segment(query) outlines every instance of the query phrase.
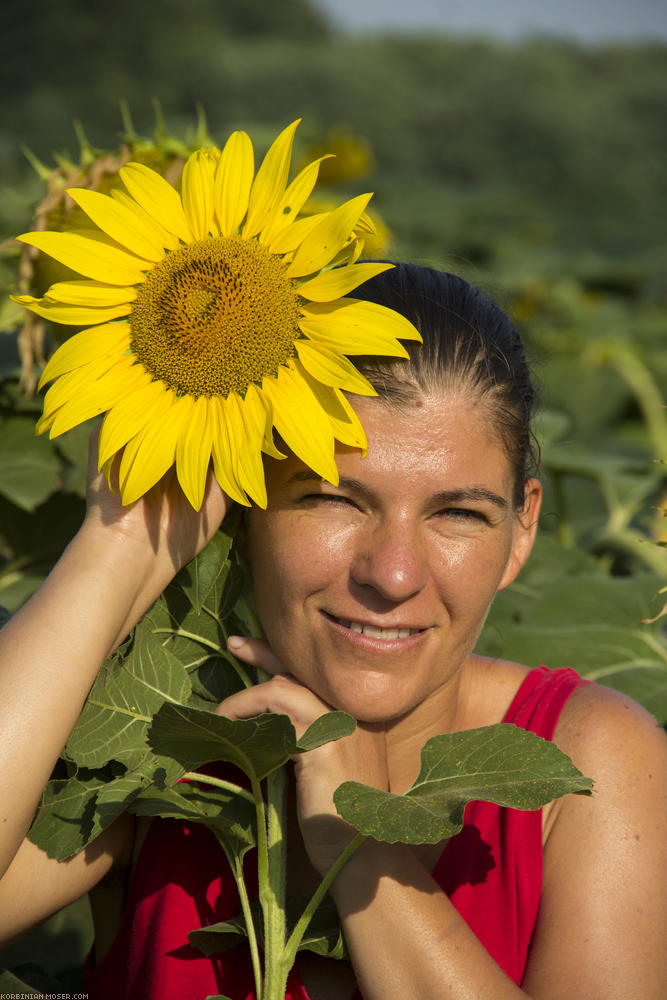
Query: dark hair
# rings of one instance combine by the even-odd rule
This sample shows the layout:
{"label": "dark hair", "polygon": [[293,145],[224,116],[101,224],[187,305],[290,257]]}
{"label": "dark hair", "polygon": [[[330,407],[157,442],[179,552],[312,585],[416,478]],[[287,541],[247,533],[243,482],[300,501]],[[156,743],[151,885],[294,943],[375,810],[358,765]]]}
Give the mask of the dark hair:
{"label": "dark hair", "polygon": [[466,387],[487,398],[491,406],[498,432],[514,472],[514,504],[519,509],[523,506],[524,484],[537,467],[537,450],[531,430],[531,419],[535,401],[535,394],[521,336],[507,315],[475,287],[460,277],[428,267],[412,264],[398,264],[355,289],[351,296],[393,309],[412,322],[422,335],[423,343],[405,342],[410,358],[404,360],[373,357],[354,358],[355,364],[369,380],[382,399],[393,405],[408,405],[421,395],[436,390]]}

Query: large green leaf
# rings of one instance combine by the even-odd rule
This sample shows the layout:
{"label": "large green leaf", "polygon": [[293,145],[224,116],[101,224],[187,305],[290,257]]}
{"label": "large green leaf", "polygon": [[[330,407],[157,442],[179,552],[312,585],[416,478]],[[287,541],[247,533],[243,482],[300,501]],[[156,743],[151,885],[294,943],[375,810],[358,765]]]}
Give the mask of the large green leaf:
{"label": "large green leaf", "polygon": [[208,785],[204,782],[194,784],[182,781],[174,788],[160,790],[153,786],[136,797],[129,808],[132,813],[142,816],[175,818],[203,824],[211,830],[228,853],[240,858],[256,844],[255,829],[256,814],[254,804],[242,796],[229,790]]}
{"label": "large green leaf", "polygon": [[200,612],[210,597],[212,607],[216,610],[219,606],[220,589],[232,565],[228,560],[239,518],[238,512],[234,511],[200,554],[179,572],[174,582],[175,586],[181,589],[196,612]]}
{"label": "large green leaf", "polygon": [[530,665],[545,663],[550,667],[571,666],[584,676],[623,691],[653,712],[661,723],[667,722],[667,645],[665,641],[665,618],[646,624],[657,612],[661,603],[655,596],[665,580],[655,574],[639,574],[632,577],[615,577],[590,570],[590,560],[584,560],[553,543],[542,542],[534,567],[529,563],[517,582],[497,596],[476,649],[481,654],[514,660]]}
{"label": "large green leaf", "polygon": [[82,767],[101,767],[110,759],[121,761],[129,770],[138,767],[149,753],[146,743],[146,732],[153,716],[164,703],[185,703],[191,692],[191,686],[184,667],[154,636],[143,622],[137,629],[128,654],[113,657],[105,663],[90,693],[66,747],[66,755]]}
{"label": "large green leaf", "polygon": [[30,840],[46,852],[49,857],[61,860],[78,853],[87,843],[101,832],[101,827],[95,816],[95,802],[98,791],[107,785],[108,776],[97,772],[82,772],[81,776],[49,782],[43,794],[41,804],[29,833]]}
{"label": "large green leaf", "polygon": [[247,775],[261,780],[298,753],[349,734],[354,728],[349,716],[340,712],[331,712],[324,717],[325,721],[318,720],[298,742],[293,725],[287,716],[269,713],[242,720],[231,720],[204,710],[165,703],[155,717],[149,731],[149,744],[157,754],[172,758],[188,770],[216,761],[227,761],[240,768]]}
{"label": "large green leaf", "polygon": [[588,792],[592,786],[592,779],[585,778],[554,744],[511,724],[502,724],[436,736],[427,742],[422,751],[420,772],[413,786],[403,796],[351,782],[343,783],[334,794],[334,801],[339,814],[360,832],[379,841],[417,844],[436,843],[457,833],[462,828],[464,807],[468,801],[482,800],[517,809],[537,809],[553,799],[571,792]]}

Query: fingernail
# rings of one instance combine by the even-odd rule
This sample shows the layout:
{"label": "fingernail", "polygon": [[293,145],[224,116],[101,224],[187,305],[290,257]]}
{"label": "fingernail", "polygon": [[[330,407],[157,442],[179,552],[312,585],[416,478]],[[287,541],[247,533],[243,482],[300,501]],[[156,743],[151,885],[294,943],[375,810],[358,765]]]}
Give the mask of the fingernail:
{"label": "fingernail", "polygon": [[227,642],[228,648],[233,649],[237,649],[241,648],[244,644],[244,638],[237,636],[229,636]]}

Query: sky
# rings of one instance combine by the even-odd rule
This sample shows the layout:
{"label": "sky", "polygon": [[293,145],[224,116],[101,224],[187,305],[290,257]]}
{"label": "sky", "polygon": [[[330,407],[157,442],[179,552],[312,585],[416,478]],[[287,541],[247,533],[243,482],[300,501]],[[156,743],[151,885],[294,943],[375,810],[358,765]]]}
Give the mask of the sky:
{"label": "sky", "polygon": [[347,31],[397,30],[401,32],[431,30],[492,35],[509,40],[536,34],[558,35],[590,43],[617,40],[653,39],[663,42],[667,41],[667,2],[663,0],[313,0],[314,4],[326,12],[335,24]]}

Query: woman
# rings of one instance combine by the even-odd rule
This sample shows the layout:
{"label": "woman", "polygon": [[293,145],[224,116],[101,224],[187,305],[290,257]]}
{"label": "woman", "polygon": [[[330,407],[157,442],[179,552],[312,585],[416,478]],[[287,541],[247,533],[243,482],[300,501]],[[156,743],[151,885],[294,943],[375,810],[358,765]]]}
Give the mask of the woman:
{"label": "woman", "polygon": [[[366,458],[344,446],[336,451],[341,483],[332,488],[293,457],[266,461],[269,507],[247,513],[241,542],[251,564],[266,641],[230,638],[235,655],[274,674],[270,681],[229,697],[217,710],[234,719],[268,711],[288,713],[299,733],[330,708],[345,709],[360,722],[354,735],[303,755],[295,762],[294,807],[301,838],[290,860],[290,891],[308,891],[354,835],[334,811],[332,792],[349,778],[401,793],[415,780],[422,745],[433,735],[511,720],[554,740],[597,785],[594,797],[568,796],[533,814],[482,806],[469,812],[464,832],[447,845],[419,848],[364,842],[331,889],[348,942],[352,965],[305,957],[289,982],[290,998],[348,999],[357,986],[365,1000],[404,998],[586,998],[661,1000],[667,991],[663,946],[666,927],[664,881],[664,737],[652,719],[628,698],[579,680],[571,670],[550,672],[477,657],[472,650],[495,592],[511,583],[529,556],[536,530],[542,488],[530,474],[532,393],[520,340],[506,316],[464,281],[427,269],[399,265],[354,293],[397,309],[415,323],[425,340],[406,363],[368,360],[360,365],[380,397],[353,401],[370,441]],[[241,958],[194,962],[178,945],[196,922],[188,900],[207,892],[224,862],[198,835],[190,835],[191,864],[181,825],[156,820],[148,832],[124,816],[82,854],[63,864],[51,861],[24,838],[37,802],[104,656],[119,642],[174,575],[213,535],[228,505],[213,481],[199,515],[165,482],[127,511],[99,477],[92,476],[85,523],[42,588],[2,632],[3,792],[1,922],[5,936],[21,931],[94,886],[128,874],[130,911],[104,903],[91,996],[200,997],[200,982],[235,999],[250,996],[251,980]],[[215,920],[229,905],[223,890]]]}

